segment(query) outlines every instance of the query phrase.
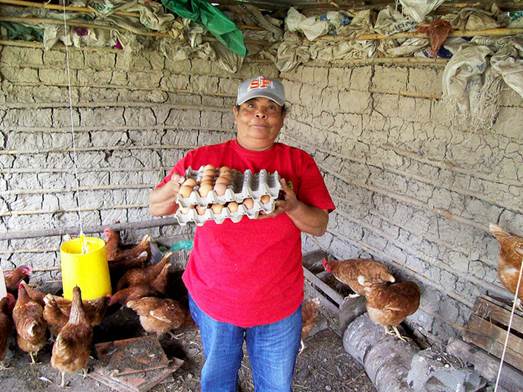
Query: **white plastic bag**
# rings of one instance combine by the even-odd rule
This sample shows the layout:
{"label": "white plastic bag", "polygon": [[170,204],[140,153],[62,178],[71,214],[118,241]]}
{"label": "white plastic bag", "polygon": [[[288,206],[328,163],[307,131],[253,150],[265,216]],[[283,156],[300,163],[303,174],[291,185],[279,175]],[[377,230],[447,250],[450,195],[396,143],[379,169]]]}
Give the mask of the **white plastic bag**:
{"label": "white plastic bag", "polygon": [[426,15],[428,15],[431,11],[435,9],[445,1],[443,0],[399,0],[403,8],[403,13],[411,17],[419,23],[423,21]]}

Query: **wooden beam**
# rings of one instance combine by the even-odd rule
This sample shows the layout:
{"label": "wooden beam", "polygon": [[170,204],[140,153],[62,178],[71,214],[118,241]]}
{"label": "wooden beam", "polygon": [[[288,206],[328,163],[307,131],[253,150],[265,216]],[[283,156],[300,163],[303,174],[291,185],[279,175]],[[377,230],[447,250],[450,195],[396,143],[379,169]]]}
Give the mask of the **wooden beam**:
{"label": "wooden beam", "polygon": [[[468,322],[463,335],[464,340],[474,344],[488,352],[493,354],[498,357],[501,357],[507,332],[508,331],[496,325],[473,314],[472,314]],[[505,357],[505,361],[523,372],[523,339],[511,333],[508,340],[508,345]]]}
{"label": "wooden beam", "polygon": [[[162,218],[147,220],[138,222],[120,223],[86,226],[84,228],[84,233],[98,233],[102,232],[106,226],[114,230],[142,229],[167,225],[178,225],[177,219],[174,217],[164,217]],[[78,225],[73,227],[66,227],[38,230],[11,232],[0,234],[0,240],[5,240],[24,239],[55,236],[61,236],[66,234],[73,235],[77,235],[79,231]]]}
{"label": "wooden beam", "polygon": [[[50,10],[71,12],[76,13],[87,14],[92,15],[96,13],[94,9],[90,7],[70,6],[65,6],[47,3],[45,2],[39,3],[30,1],[20,0],[0,0],[0,4],[4,4],[8,5],[25,7],[32,8],[46,9]],[[141,14],[131,12],[119,11],[115,11],[114,14],[117,15],[134,17],[139,18]]]}
{"label": "wooden beam", "polygon": [[[447,352],[460,358],[468,363],[473,365],[475,370],[483,377],[492,383],[496,381],[500,360],[488,354],[488,353],[457,338],[451,338],[448,343],[446,348]],[[521,392],[521,387],[523,384],[523,374],[509,365],[504,364],[501,374],[500,381],[500,386],[509,392]]]}
{"label": "wooden beam", "polygon": [[339,306],[340,306],[344,298],[337,292],[318,278],[315,275],[305,268],[303,268],[304,274],[306,279],[322,291],[329,297]]}

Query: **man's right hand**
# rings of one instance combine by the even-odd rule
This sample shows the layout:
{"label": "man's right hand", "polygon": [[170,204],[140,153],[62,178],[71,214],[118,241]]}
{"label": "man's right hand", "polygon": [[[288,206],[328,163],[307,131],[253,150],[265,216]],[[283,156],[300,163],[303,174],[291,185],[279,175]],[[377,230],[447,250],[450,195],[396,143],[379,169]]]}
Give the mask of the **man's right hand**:
{"label": "man's right hand", "polygon": [[149,196],[149,210],[151,215],[158,216],[171,215],[175,213],[178,207],[176,200],[180,187],[181,182],[185,179],[182,177],[175,173],[168,182],[163,185],[162,187],[152,190]]}

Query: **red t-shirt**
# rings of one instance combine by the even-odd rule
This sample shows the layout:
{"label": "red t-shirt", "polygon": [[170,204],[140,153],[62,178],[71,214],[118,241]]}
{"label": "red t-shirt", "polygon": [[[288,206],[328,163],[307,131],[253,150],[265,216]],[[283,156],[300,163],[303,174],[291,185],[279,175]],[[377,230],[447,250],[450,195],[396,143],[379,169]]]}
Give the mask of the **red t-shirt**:
{"label": "red t-shirt", "polygon": [[[216,320],[244,327],[267,324],[281,320],[294,312],[303,300],[303,278],[301,244],[301,233],[286,213],[271,218],[252,220],[246,217],[236,224],[227,219],[221,224],[209,221],[196,229],[193,249],[182,279],[194,300],[203,311]],[[198,169],[203,165],[210,164],[216,167],[227,166],[242,171],[249,169],[254,173],[264,169],[270,172],[278,171],[281,177],[291,181],[298,199],[308,205],[331,211],[335,208],[317,166],[311,156],[302,150],[279,143],[264,151],[251,151],[240,146],[235,139],[224,143],[201,147],[187,153],[157,186],[161,186],[169,180],[174,172],[183,176],[187,167]]]}

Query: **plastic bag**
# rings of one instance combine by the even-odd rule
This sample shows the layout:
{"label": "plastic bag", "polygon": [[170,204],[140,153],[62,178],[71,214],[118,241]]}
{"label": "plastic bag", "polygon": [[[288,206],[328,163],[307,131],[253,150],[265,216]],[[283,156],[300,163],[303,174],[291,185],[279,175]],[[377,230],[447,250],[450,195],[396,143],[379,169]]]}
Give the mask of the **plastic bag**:
{"label": "plastic bag", "polygon": [[213,6],[208,2],[203,0],[162,0],[162,4],[171,11],[184,18],[186,18],[203,25],[208,29],[210,33],[214,36],[224,45],[232,51],[240,56],[245,57],[247,53],[243,38],[243,34],[235,24],[217,8]]}
{"label": "plastic bag", "polygon": [[435,9],[445,1],[443,0],[398,0],[401,4],[403,9],[403,13],[411,17],[419,23],[423,21],[426,15],[428,15],[431,11]]}

